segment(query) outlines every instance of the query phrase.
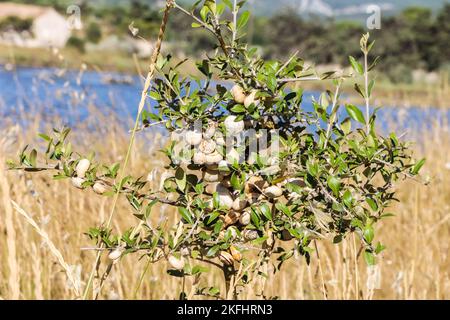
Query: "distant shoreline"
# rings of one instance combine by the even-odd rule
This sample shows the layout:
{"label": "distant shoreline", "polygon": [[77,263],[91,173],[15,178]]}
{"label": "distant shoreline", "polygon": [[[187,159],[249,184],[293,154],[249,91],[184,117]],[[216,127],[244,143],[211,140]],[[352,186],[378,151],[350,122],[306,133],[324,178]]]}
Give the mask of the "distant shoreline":
{"label": "distant shoreline", "polygon": [[[34,49],[11,47],[0,45],[0,65],[12,67],[37,68],[62,68],[79,72],[84,64],[89,71],[112,73],[125,76],[129,75],[134,76],[139,74],[138,69],[144,74],[148,65],[147,59],[133,59],[133,56],[123,53],[99,52],[81,53],[75,49],[64,49],[56,53],[48,49],[38,48]],[[377,106],[422,107],[450,108],[450,89],[447,85],[442,88],[438,85],[408,84],[395,84],[384,82],[378,82],[375,87],[373,104]],[[328,81],[302,83],[301,86],[307,90],[318,90],[323,91],[331,88],[332,84]],[[355,94],[352,81],[348,81],[344,87],[344,93],[348,95],[351,103],[361,103],[362,99]],[[200,75],[193,61],[187,61],[180,68],[180,72],[185,74]]]}

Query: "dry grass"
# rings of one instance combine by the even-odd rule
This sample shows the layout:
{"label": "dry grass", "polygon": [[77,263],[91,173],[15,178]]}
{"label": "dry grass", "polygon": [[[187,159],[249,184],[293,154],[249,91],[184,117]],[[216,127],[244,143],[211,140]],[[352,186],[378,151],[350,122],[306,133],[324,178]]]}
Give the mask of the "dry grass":
{"label": "dry grass", "polygon": [[[449,259],[450,219],[450,137],[447,125],[436,125],[431,129],[416,132],[410,139],[419,139],[424,142],[416,146],[418,156],[424,155],[428,160],[423,172],[431,177],[431,185],[425,186],[412,182],[401,183],[398,194],[400,201],[391,211],[398,215],[379,224],[377,238],[388,247],[376,268],[367,268],[362,258],[357,259],[359,244],[352,236],[337,246],[325,242],[318,243],[319,261],[315,256],[309,267],[301,257],[287,263],[281,271],[264,282],[255,283],[239,297],[260,299],[262,288],[266,297],[278,296],[287,299],[450,299]],[[107,219],[111,201],[87,191],[80,191],[71,187],[68,182],[52,182],[47,174],[31,174],[5,171],[0,167],[0,253],[3,258],[0,262],[0,297],[4,299],[72,299],[77,297],[77,285],[84,287],[95,257],[95,252],[80,250],[93,245],[83,233]],[[166,275],[166,262],[150,265],[139,290],[135,291],[147,262],[128,255],[114,266],[100,299],[176,299],[182,285],[181,280]],[[72,138],[74,145],[80,145],[82,151],[95,150],[98,158],[107,163],[120,161],[127,148],[127,132],[110,120],[107,126],[99,126],[88,131],[85,127],[89,121],[75,129]],[[153,167],[162,167],[164,160],[157,152],[161,138],[152,133],[146,133],[138,139],[129,165],[134,175],[146,175]],[[20,147],[28,143],[36,144],[35,133],[39,131],[40,119],[34,118],[27,128],[15,134],[5,134],[12,126],[2,125],[1,140],[5,150],[0,153],[0,163],[4,163],[7,158],[15,156]],[[126,202],[120,199],[113,225],[119,231],[137,224]],[[201,284],[220,285],[220,274],[212,273],[201,280]],[[155,218],[164,215],[174,215],[169,207],[162,206],[154,211]],[[192,279],[186,283],[188,294],[192,287]],[[18,204],[13,207],[11,199]],[[104,257],[103,266],[108,265]]]}

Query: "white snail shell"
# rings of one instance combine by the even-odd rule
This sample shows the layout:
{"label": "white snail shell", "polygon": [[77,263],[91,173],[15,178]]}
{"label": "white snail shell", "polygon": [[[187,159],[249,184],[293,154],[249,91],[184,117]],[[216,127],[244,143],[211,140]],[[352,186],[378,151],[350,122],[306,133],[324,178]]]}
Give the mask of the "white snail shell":
{"label": "white snail shell", "polygon": [[208,122],[208,126],[203,134],[203,135],[205,139],[209,139],[213,138],[216,132],[216,130],[217,124],[213,121],[209,120]]}
{"label": "white snail shell", "polygon": [[245,199],[242,199],[238,198],[236,199],[235,199],[232,206],[233,210],[237,211],[241,211],[247,207],[248,203],[249,202]]}
{"label": "white snail shell", "polygon": [[216,144],[213,140],[209,140],[203,139],[205,140],[202,140],[199,146],[199,151],[207,155],[210,154],[212,154],[216,149]]}
{"label": "white snail shell", "polygon": [[107,189],[105,184],[102,182],[98,181],[94,184],[93,188],[94,192],[100,195],[101,195],[105,193]]}
{"label": "white snail shell", "polygon": [[215,151],[212,154],[206,155],[206,164],[209,165],[215,165],[219,163],[223,158],[221,154],[219,152]]}
{"label": "white snail shell", "polygon": [[72,177],[71,180],[73,186],[79,189],[84,189],[82,185],[86,180],[84,178],[78,177]]}
{"label": "white snail shell", "polygon": [[251,218],[251,216],[249,212],[244,212],[240,217],[239,221],[240,223],[241,224],[245,226],[249,224],[250,224]]}
{"label": "white snail shell", "polygon": [[243,89],[238,85],[234,85],[232,89],[231,88],[231,93],[235,102],[240,103],[238,104],[243,104],[245,100],[246,96]]}
{"label": "white snail shell", "polygon": [[269,197],[270,198],[276,198],[280,197],[283,193],[282,189],[280,187],[276,186],[270,186],[264,190],[265,195]]}
{"label": "white snail shell", "polygon": [[78,177],[83,178],[84,178],[86,173],[88,170],[90,166],[90,161],[87,159],[81,159],[78,163],[76,167],[76,172]]}
{"label": "white snail shell", "polygon": [[210,183],[206,186],[205,190],[207,194],[211,194],[211,195],[215,193],[216,191],[217,193],[217,185],[218,187],[219,183]]}
{"label": "white snail shell", "polygon": [[185,137],[186,138],[186,142],[191,145],[197,145],[201,143],[202,139],[202,133],[195,130],[187,130]]}
{"label": "white snail shell", "polygon": [[224,185],[219,184],[217,187],[217,191],[219,199],[219,202],[220,206],[228,208],[231,208],[233,204],[233,199],[228,189],[223,186]]}
{"label": "white snail shell", "polygon": [[227,152],[226,155],[226,161],[231,164],[237,162],[239,163],[240,158],[240,154],[238,152],[235,148],[233,148]]}
{"label": "white snail shell", "polygon": [[230,253],[223,251],[219,254],[219,258],[222,263],[226,265],[233,265],[234,261],[233,257]]}
{"label": "white snail shell", "polygon": [[218,171],[206,170],[203,174],[203,180],[207,182],[220,182],[223,178]]}
{"label": "white snail shell", "polygon": [[122,255],[123,250],[119,249],[115,249],[115,250],[111,252],[108,256],[109,259],[113,261],[117,261]]}
{"label": "white snail shell", "polygon": [[251,104],[255,104],[258,102],[255,100],[256,94],[257,93],[255,90],[253,91],[245,98],[244,103],[245,107],[248,108]]}
{"label": "white snail shell", "polygon": [[185,266],[185,262],[183,257],[179,258],[176,257],[172,255],[168,257],[168,261],[169,263],[174,269],[179,270],[183,270],[184,266]]}
{"label": "white snail shell", "polygon": [[193,160],[194,164],[200,165],[204,165],[206,162],[206,155],[202,152],[195,152],[193,156]]}
{"label": "white snail shell", "polygon": [[244,230],[243,234],[245,239],[245,240],[249,241],[254,240],[258,238],[258,232],[254,230]]}
{"label": "white snail shell", "polygon": [[240,251],[235,248],[237,247],[231,246],[230,248],[230,252],[234,260],[238,262],[242,260],[242,255]]}
{"label": "white snail shell", "polygon": [[235,121],[237,117],[235,116],[229,116],[225,119],[224,124],[228,134],[233,135],[234,135],[241,132],[245,129],[245,125],[244,121]]}

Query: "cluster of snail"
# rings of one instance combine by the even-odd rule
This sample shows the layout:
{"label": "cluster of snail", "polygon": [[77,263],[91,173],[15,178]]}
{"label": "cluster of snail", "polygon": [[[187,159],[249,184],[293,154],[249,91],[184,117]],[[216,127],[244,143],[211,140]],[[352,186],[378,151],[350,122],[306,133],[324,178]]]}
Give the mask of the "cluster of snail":
{"label": "cluster of snail", "polygon": [[[73,186],[79,189],[84,189],[84,184],[86,181],[86,174],[91,166],[91,162],[87,159],[81,159],[78,163],[75,169],[76,176],[72,177],[71,180]],[[96,180],[92,187],[95,193],[99,194],[100,195],[104,194],[107,190],[107,187],[105,183],[99,180]]]}
{"label": "cluster of snail", "polygon": [[[207,210],[213,210],[213,194],[217,193],[218,203],[225,213],[219,217],[223,222],[223,228],[218,237],[223,238],[226,232],[230,232],[233,239],[237,240],[238,230],[241,230],[242,241],[252,241],[259,237],[258,231],[246,228],[251,222],[251,206],[262,201],[275,199],[283,196],[282,184],[271,185],[262,177],[255,174],[249,176],[244,185],[244,196],[232,188],[229,166],[240,160],[241,156],[234,144],[234,140],[229,138],[238,135],[249,126],[244,120],[239,120],[233,115],[228,115],[222,123],[228,139],[224,139],[218,123],[208,119],[206,130],[189,130],[185,131],[183,142],[195,150],[191,159],[195,169],[187,170],[190,174],[194,174],[204,183],[208,206]],[[256,92],[254,91],[246,96],[241,87],[236,85],[231,90],[232,96],[237,103],[249,106],[254,103],[259,103],[255,100]],[[219,252],[218,257],[224,265],[232,265],[234,261],[242,260],[242,254],[235,246],[231,246],[228,251]],[[184,265],[184,259],[182,254],[181,257],[170,256],[168,261],[173,268],[181,270]]]}

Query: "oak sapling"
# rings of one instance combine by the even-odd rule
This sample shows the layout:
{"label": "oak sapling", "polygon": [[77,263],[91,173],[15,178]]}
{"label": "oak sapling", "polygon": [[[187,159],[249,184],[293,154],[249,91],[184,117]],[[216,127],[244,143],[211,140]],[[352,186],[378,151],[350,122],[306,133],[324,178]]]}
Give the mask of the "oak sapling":
{"label": "oak sapling", "polygon": [[[394,133],[384,136],[377,132],[376,110],[371,111],[369,107],[374,83],[368,81],[377,59],[372,63],[368,61],[372,47],[368,34],[362,37],[361,49],[365,59],[364,66],[353,57],[349,60],[357,75],[365,78],[366,89],[356,85],[357,92],[366,100],[365,114],[356,106],[342,102],[340,88],[352,76],[336,72],[321,74],[305,67],[303,61],[295,55],[285,62],[264,60],[243,41],[249,12],[240,13],[244,2],[207,0],[197,2],[197,10],[188,11],[175,2],[168,1],[169,5],[192,18],[194,28],[204,28],[217,39],[217,50],[197,65],[204,79],[183,77],[168,56],[159,59],[156,68],[158,75],[146,95],[154,100],[156,107],[139,114],[144,127],[161,124],[172,134],[184,134],[182,141],[170,141],[163,151],[169,161],[158,190],[148,190],[148,182],[127,175],[119,180],[117,165],[108,166],[88,161],[72,152],[61,152],[67,144],[68,129],[56,130],[54,138],[48,140],[47,162],[51,163],[58,179],[70,178],[76,188],[93,189],[97,194],[110,195],[110,190],[121,194],[128,200],[140,231],[139,236],[130,236],[135,228],[116,236],[111,229],[99,226],[89,231],[88,236],[105,249],[112,251],[112,260],[122,259],[128,254],[141,254],[154,264],[164,258],[170,267],[169,274],[178,277],[198,277],[210,271],[204,266],[218,267],[223,273],[225,286],[217,282],[215,294],[227,298],[238,298],[237,288],[251,285],[256,277],[263,277],[268,264],[275,263],[274,272],[278,272],[286,261],[297,255],[303,255],[309,263],[315,240],[331,238],[336,244],[353,232],[358,237],[367,263],[373,265],[384,246],[375,242],[375,226],[395,198],[394,186],[398,179],[416,177],[425,160],[414,161],[407,143],[401,141]],[[302,106],[303,90],[289,85],[293,82],[300,82],[312,73],[335,87],[334,94],[326,91],[318,101],[313,100],[313,111],[306,111]],[[149,217],[157,202],[175,207],[178,214],[175,225],[150,225]],[[24,150],[16,167],[30,171],[38,167],[35,153]],[[252,143],[265,136],[265,146],[256,152],[252,148]],[[254,130],[255,138],[242,138],[248,128]],[[195,293],[202,294],[207,288],[196,287]],[[278,145],[278,154],[272,154],[271,149]],[[180,160],[180,150],[188,164]],[[236,24],[227,18],[235,15]],[[113,255],[120,248],[123,252]]]}

